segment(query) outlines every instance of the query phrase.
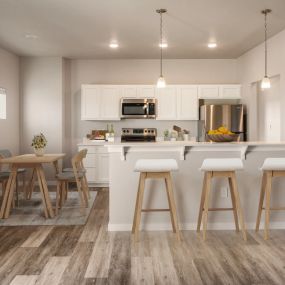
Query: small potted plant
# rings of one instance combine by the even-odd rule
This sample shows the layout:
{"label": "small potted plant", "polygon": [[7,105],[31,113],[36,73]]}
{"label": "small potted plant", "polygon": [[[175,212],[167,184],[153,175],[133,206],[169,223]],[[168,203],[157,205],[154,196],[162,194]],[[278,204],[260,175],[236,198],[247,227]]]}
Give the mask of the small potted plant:
{"label": "small potted plant", "polygon": [[34,148],[34,152],[36,155],[37,156],[43,156],[45,151],[45,148],[47,144],[47,141],[43,133],[38,134],[40,135],[35,135],[32,141],[31,147],[32,146]]}

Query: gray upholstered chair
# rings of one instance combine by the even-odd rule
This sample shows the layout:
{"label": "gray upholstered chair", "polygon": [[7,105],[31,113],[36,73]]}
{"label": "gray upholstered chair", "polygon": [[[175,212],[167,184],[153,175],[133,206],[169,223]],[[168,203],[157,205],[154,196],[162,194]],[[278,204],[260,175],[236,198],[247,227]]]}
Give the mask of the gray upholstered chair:
{"label": "gray upholstered chair", "polygon": [[[0,181],[4,181],[0,184],[2,184],[2,192],[5,192],[3,191],[5,187],[5,186],[10,174],[10,169],[2,169],[1,160],[1,158],[8,158],[12,156],[12,153],[7,149],[2,149],[4,150],[0,150]],[[17,172],[16,187],[16,199],[17,207],[19,204],[19,199],[18,190],[19,188],[18,175],[20,175],[22,176],[23,186],[23,192],[26,196],[26,186],[25,177],[26,169],[22,168],[19,168]]]}

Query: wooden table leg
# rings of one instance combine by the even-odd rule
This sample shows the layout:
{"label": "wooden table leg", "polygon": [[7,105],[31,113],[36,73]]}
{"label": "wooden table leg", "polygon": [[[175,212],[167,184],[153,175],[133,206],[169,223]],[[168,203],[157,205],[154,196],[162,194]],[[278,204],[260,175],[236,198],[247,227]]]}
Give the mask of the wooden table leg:
{"label": "wooden table leg", "polygon": [[36,167],[37,175],[41,191],[43,196],[44,208],[46,217],[50,217],[53,218],[54,216],[54,212],[52,208],[47,185],[42,165],[40,165]]}
{"label": "wooden table leg", "polygon": [[42,195],[42,199],[44,207],[43,206],[44,210],[45,218],[48,218],[48,212],[46,203],[46,199],[43,187],[41,178],[38,168],[34,169],[36,170],[36,172],[38,180],[40,190]]}
{"label": "wooden table leg", "polygon": [[17,171],[18,169],[16,165],[13,165],[12,168],[11,174],[10,174],[8,183],[6,187],[7,187],[5,191],[6,200],[5,201],[5,196],[2,203],[3,206],[4,204],[3,215],[0,216],[3,218],[7,218],[9,217],[12,203],[12,199],[13,199],[16,181],[17,175]]}

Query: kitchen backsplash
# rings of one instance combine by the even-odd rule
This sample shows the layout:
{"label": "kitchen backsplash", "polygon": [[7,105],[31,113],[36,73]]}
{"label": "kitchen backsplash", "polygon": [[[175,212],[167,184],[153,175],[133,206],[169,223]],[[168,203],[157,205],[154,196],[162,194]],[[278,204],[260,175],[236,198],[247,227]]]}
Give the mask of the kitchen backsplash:
{"label": "kitchen backsplash", "polygon": [[158,121],[150,119],[149,120],[141,119],[126,119],[128,120],[114,121],[84,121],[84,123],[81,123],[81,127],[76,135],[77,138],[80,139],[83,137],[93,129],[106,129],[107,125],[113,124],[115,132],[115,136],[121,136],[121,128],[157,128],[157,133],[158,137],[163,137],[163,131],[167,129],[172,129],[173,125],[177,125],[183,129],[189,130],[191,134],[191,137],[197,137],[198,133],[198,125],[197,121]]}

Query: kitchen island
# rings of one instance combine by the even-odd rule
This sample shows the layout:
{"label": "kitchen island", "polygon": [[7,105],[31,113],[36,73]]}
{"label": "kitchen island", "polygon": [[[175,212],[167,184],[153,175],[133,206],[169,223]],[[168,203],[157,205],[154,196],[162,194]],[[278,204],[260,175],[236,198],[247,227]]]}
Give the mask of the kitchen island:
{"label": "kitchen island", "polygon": [[[265,158],[270,157],[285,157],[285,142],[248,142],[216,143],[183,141],[179,142],[166,142],[162,141],[150,143],[122,143],[118,142],[106,144],[109,154],[110,215],[108,229],[112,231],[131,231],[138,185],[139,173],[134,172],[134,165],[138,159],[156,159],[171,158],[176,159],[180,170],[172,173],[178,217],[181,229],[192,230],[196,228],[197,219],[203,180],[203,174],[199,169],[205,158],[225,158],[234,157],[242,158],[244,162],[244,170],[237,172],[238,185],[247,228],[254,229],[257,212],[261,182],[261,173],[260,168]],[[166,208],[167,202],[163,181],[148,180],[146,186],[143,207],[150,208]],[[171,230],[171,224],[168,212],[142,214],[142,228],[148,230]],[[215,179],[212,184],[212,190],[217,195],[212,195],[211,204],[216,207],[231,207],[231,199],[229,193],[229,189],[226,179]],[[216,212],[209,214],[209,229],[235,229],[232,212]],[[281,178],[273,182],[272,204],[279,206],[285,205],[285,189],[285,181]],[[270,228],[285,228],[285,212],[273,212],[271,216]]]}

